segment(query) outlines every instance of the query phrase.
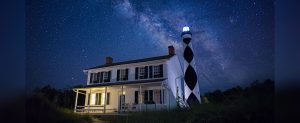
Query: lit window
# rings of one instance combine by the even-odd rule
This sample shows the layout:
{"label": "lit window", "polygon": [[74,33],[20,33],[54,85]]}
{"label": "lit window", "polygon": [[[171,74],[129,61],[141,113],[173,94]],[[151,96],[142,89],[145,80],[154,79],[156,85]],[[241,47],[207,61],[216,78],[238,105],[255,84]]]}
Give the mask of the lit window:
{"label": "lit window", "polygon": [[96,103],[96,93],[94,93],[90,95],[90,105],[95,105]]}
{"label": "lit window", "polygon": [[188,26],[184,26],[186,27],[183,27],[183,32],[190,31]]}

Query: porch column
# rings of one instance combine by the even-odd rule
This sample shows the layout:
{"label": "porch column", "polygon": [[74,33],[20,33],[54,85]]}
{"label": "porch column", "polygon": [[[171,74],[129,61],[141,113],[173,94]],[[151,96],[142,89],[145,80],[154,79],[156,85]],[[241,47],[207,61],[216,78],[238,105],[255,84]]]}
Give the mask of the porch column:
{"label": "porch column", "polygon": [[139,108],[141,112],[141,106],[142,108],[141,104],[142,106],[142,93],[141,95],[142,91],[141,85],[139,85]]}
{"label": "porch column", "polygon": [[107,87],[105,87],[105,93],[104,106],[104,113],[106,113],[106,108],[107,96]]}
{"label": "porch column", "polygon": [[[121,100],[120,101],[121,102],[121,109],[120,109],[122,113],[124,111],[124,104],[125,104],[125,100],[123,100],[123,85],[121,86],[121,98],[120,98]],[[123,102],[124,101],[124,102]]]}
{"label": "porch column", "polygon": [[92,90],[91,92],[92,89],[90,87],[90,92],[88,96],[88,114],[90,111],[90,103],[91,105],[90,99],[92,92],[91,94]]}
{"label": "porch column", "polygon": [[76,112],[77,106],[78,94],[78,90],[76,90],[76,94],[75,103],[74,112]]}
{"label": "porch column", "polygon": [[170,91],[169,93],[170,89],[169,88],[165,89],[167,90],[168,100],[168,111],[170,108]]}
{"label": "porch column", "polygon": [[163,98],[164,100],[163,95],[164,97],[163,91],[163,87],[161,83],[160,90],[160,98],[161,104],[164,104],[164,101]]}
{"label": "porch column", "polygon": [[122,90],[121,95],[123,95],[123,84],[121,87],[121,92]]}

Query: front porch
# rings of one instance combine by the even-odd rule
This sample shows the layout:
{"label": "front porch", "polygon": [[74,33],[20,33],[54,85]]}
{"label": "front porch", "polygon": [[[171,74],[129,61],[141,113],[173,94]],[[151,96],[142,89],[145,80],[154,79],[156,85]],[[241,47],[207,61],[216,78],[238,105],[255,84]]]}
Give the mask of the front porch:
{"label": "front porch", "polygon": [[[162,86],[162,82],[156,82],[152,83],[129,84],[123,85],[111,85],[102,86],[100,85],[95,87],[75,88],[74,90],[76,93],[76,98],[75,103],[74,112],[78,113],[105,114],[114,114],[119,113],[139,111],[162,110],[170,108],[170,92],[166,88]],[[84,99],[83,103],[79,104],[78,101],[79,93]]]}

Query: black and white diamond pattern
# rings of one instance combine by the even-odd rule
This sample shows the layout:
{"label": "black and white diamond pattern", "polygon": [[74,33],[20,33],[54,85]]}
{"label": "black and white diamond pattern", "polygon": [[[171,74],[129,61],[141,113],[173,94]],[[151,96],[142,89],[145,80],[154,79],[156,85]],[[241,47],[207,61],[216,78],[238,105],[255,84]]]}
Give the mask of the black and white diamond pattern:
{"label": "black and white diamond pattern", "polygon": [[[184,54],[183,54],[185,62],[184,63],[184,73],[185,89],[185,95],[186,101],[191,108],[194,105],[200,104],[200,94],[198,84],[197,76],[196,72],[194,68],[194,64],[193,62],[194,56],[193,51],[191,45],[191,35],[185,37],[183,34],[183,41],[185,45]],[[185,34],[188,35],[190,34]]]}

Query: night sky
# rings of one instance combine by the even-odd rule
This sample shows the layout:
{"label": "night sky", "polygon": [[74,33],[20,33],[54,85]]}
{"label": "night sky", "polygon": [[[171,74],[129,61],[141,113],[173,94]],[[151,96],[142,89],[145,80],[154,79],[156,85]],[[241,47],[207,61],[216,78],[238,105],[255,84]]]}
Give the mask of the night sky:
{"label": "night sky", "polygon": [[26,5],[26,87],[29,89],[49,84],[58,88],[65,88],[80,84],[86,84],[86,75],[83,73],[83,69],[103,64],[106,56],[112,56],[115,62],[155,56],[167,54],[167,46],[172,45],[174,46],[178,55],[182,58],[182,53],[183,45],[180,36],[183,26],[189,26],[193,35],[192,41],[196,60],[196,67],[199,79],[200,91],[204,92],[217,89],[223,89],[238,85],[244,86],[256,80],[263,80],[269,78],[274,79],[274,0],[195,0],[191,1],[187,0],[151,0],[153,1],[136,0],[28,0]]}

